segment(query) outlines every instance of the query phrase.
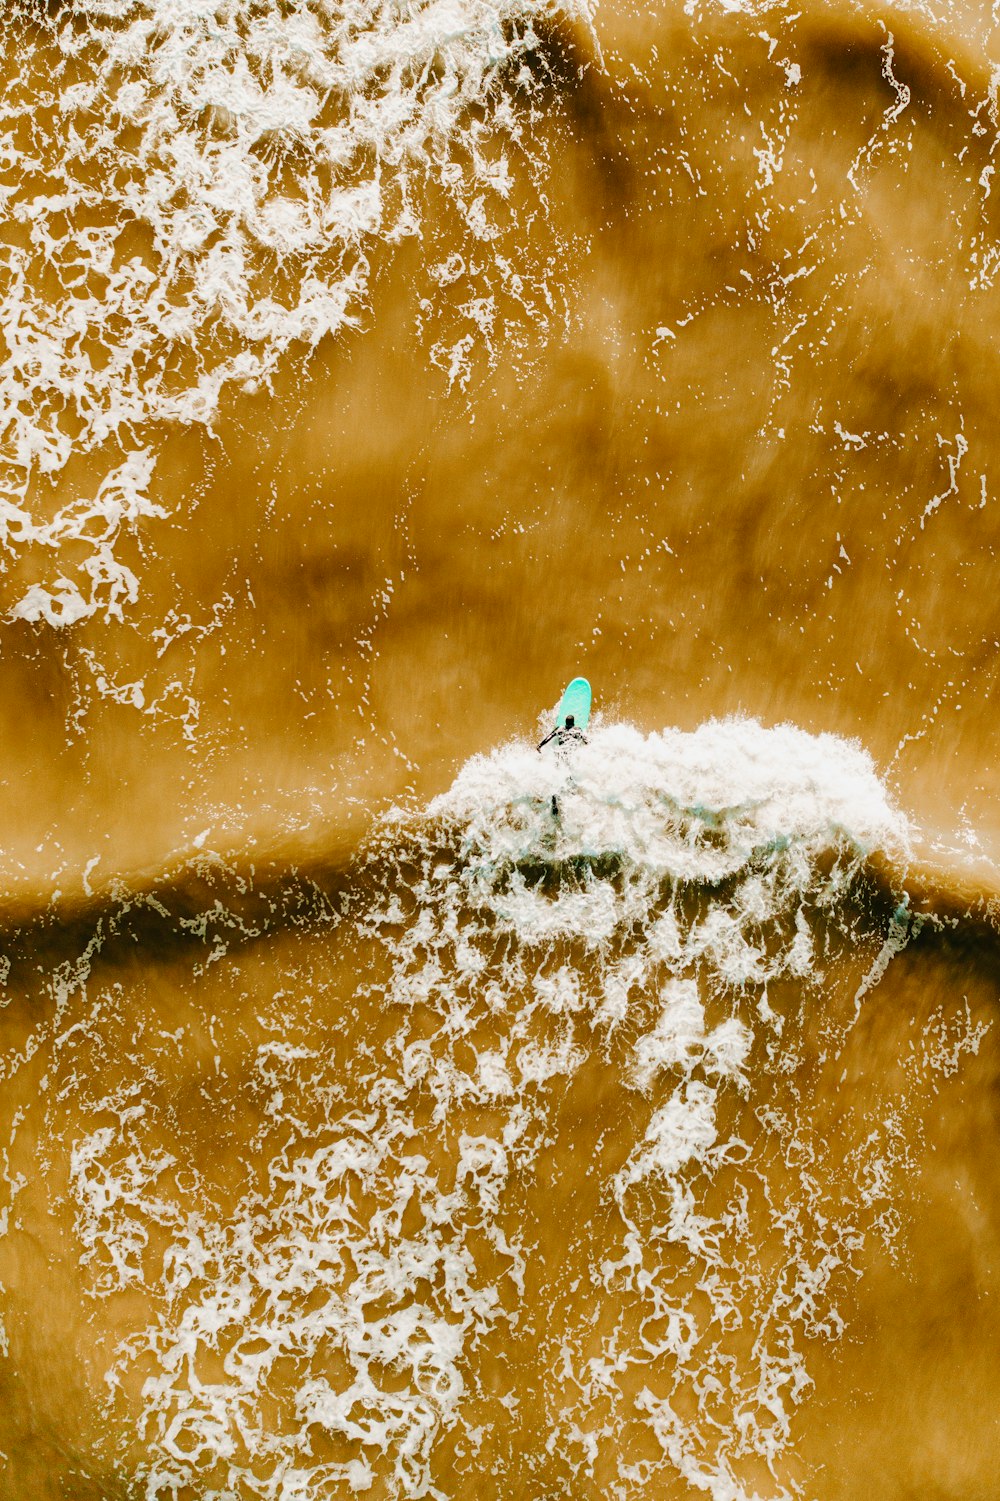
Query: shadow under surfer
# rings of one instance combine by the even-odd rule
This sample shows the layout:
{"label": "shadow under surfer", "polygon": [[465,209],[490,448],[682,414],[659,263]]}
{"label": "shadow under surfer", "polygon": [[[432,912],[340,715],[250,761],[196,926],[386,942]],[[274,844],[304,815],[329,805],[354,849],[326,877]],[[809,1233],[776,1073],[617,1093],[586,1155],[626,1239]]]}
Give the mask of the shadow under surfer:
{"label": "shadow under surfer", "polygon": [[[585,733],[575,725],[575,716],[571,714],[566,716],[564,724],[558,726],[540,742],[537,748],[539,752],[553,740],[558,748],[574,741],[587,744]],[[552,815],[557,817],[559,812],[557,798],[553,795],[551,801]]]}

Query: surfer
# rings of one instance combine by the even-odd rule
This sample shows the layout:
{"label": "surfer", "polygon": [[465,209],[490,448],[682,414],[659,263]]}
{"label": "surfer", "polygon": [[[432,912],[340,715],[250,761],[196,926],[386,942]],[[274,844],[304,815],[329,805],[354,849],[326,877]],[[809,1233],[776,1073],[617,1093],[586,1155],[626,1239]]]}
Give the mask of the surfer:
{"label": "surfer", "polygon": [[571,741],[576,741],[586,744],[587,740],[582,730],[576,726],[574,715],[568,714],[562,724],[557,724],[556,728],[540,742],[537,748],[540,751],[553,740],[560,747]]}
{"label": "surfer", "polygon": [[[574,742],[586,744],[585,730],[589,721],[591,706],[591,686],[585,678],[577,677],[569,684],[564,692],[557,711],[555,728],[538,744],[538,752],[554,741],[558,750]],[[553,816],[558,818],[559,812],[557,797],[552,795],[551,806]]]}
{"label": "surfer", "polygon": [[[558,749],[572,742],[588,743],[582,728],[577,726],[575,713],[563,713],[557,721],[556,727],[540,742],[537,748],[540,753],[546,745],[554,741]],[[551,809],[553,817],[559,817],[559,810],[557,798],[554,794],[551,799]],[[587,708],[589,713],[589,685],[587,685]]]}

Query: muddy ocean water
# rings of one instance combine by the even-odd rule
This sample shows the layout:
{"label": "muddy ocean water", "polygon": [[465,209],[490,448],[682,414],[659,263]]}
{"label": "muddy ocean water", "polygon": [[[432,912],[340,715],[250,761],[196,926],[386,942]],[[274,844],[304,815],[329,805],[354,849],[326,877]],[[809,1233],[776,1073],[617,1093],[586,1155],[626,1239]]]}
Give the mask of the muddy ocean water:
{"label": "muddy ocean water", "polygon": [[[0,1496],[11,1501],[328,1501],[338,1498],[995,1501],[1000,1450],[998,605],[1000,12],[995,4],[704,0],[554,5],[538,0],[7,0],[0,30],[0,786]],[[595,685],[588,743],[538,755],[561,686],[580,671]]]}

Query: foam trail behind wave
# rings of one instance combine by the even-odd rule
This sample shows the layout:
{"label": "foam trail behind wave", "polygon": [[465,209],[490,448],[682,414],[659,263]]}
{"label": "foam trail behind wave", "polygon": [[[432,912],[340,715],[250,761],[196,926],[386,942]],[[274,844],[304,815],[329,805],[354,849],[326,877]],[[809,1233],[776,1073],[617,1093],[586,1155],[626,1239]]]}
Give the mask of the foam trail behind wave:
{"label": "foam trail behind wave", "polygon": [[[29,554],[41,574],[13,604],[13,617],[64,626],[89,615],[119,616],[138,596],[139,580],[119,556],[118,542],[161,511],[148,494],[164,424],[212,424],[224,390],[266,384],[284,357],[356,322],[365,303],[376,249],[421,235],[424,184],[433,182],[482,262],[489,285],[476,300],[477,333],[488,343],[499,295],[528,306],[533,273],[487,253],[497,215],[502,217],[523,122],[504,95],[503,83],[538,41],[533,25],[554,12],[548,0],[423,0],[403,7],[381,0],[314,0],[309,5],[82,0],[46,19],[37,6],[15,6],[0,38],[0,63],[10,84],[0,108],[0,140],[10,181],[4,211],[15,231],[0,249],[0,319],[8,339],[0,386],[7,421],[0,451],[0,544],[13,560]],[[96,492],[65,498],[70,461],[99,452],[107,470]],[[432,233],[427,296],[435,285]]]}

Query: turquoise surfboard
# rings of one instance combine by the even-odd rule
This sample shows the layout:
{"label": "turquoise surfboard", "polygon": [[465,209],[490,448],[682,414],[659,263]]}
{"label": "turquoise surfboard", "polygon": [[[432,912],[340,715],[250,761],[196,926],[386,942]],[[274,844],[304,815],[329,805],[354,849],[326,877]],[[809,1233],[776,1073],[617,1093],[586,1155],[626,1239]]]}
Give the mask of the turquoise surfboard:
{"label": "turquoise surfboard", "polygon": [[563,694],[557,713],[557,728],[564,728],[568,715],[573,717],[575,727],[585,731],[590,717],[592,693],[590,683],[584,677],[577,677],[570,682]]}

